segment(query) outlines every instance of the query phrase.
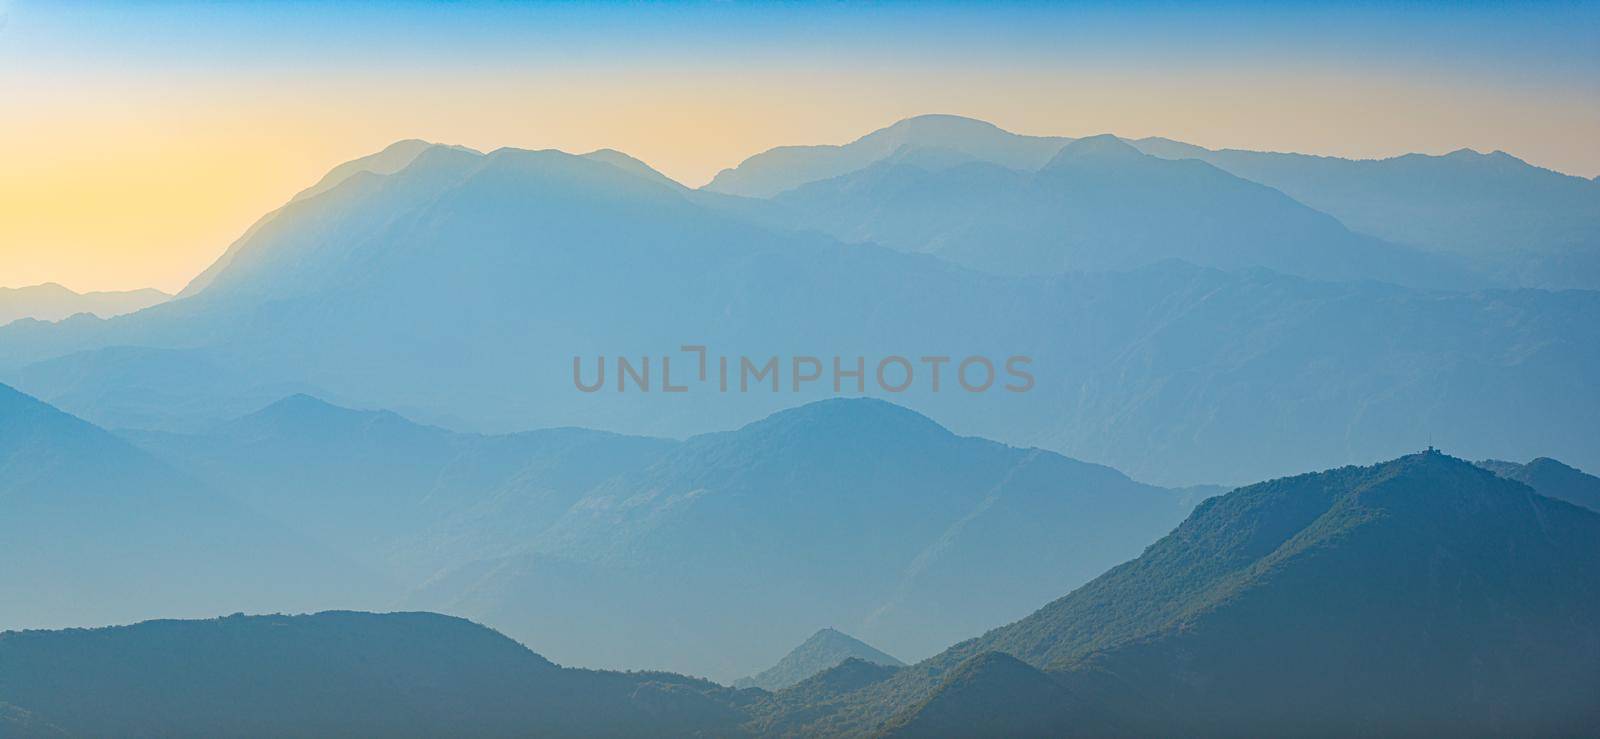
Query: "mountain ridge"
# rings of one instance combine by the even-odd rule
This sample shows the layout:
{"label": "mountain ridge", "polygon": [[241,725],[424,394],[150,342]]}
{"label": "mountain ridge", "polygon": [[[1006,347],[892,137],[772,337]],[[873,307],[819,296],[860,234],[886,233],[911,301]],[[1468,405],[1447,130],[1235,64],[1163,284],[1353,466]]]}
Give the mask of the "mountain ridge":
{"label": "mountain ridge", "polygon": [[904,667],[903,662],[857,639],[832,628],[825,628],[819,630],[769,668],[755,675],[735,681],[732,687],[739,688],[756,687],[771,691],[787,688],[834,667],[851,658],[886,667]]}
{"label": "mountain ridge", "polygon": [[[1588,688],[1600,680],[1600,639],[1582,625],[1594,622],[1600,569],[1600,514],[1545,496],[1458,459],[1429,451],[1366,467],[1348,467],[1258,483],[1206,501],[1182,524],[1139,556],[1019,621],[953,647],[830,706],[808,730],[850,734],[869,733],[908,707],[938,702],[943,678],[969,659],[1002,652],[1045,672],[1104,716],[1073,710],[1051,713],[1049,703],[1015,705],[1023,715],[1045,715],[1053,733],[1075,725],[1104,726],[1085,733],[1220,735],[1376,730],[1392,733],[1459,731],[1576,735],[1600,713],[1600,702]],[[971,708],[934,722],[948,729],[973,714]]]}

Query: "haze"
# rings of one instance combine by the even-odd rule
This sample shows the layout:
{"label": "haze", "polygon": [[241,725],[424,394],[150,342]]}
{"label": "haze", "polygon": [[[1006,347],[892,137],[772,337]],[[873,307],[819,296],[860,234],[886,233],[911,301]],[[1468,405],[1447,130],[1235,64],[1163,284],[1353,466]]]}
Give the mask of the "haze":
{"label": "haze", "polygon": [[372,3],[353,9],[311,3],[230,5],[0,2],[0,261],[0,286],[56,281],[78,290],[182,287],[258,217],[317,179],[326,167],[412,136],[481,148],[622,149],[694,187],[759,150],[798,142],[839,143],[912,114],[963,113],[1029,134],[1165,136],[1211,147],[1234,146],[1358,157],[1500,148],[1541,166],[1588,177],[1600,174],[1597,17],[1594,4],[1482,4],[1464,8],[1161,7],[1124,10],[1092,3],[1064,7],[1018,4],[997,8],[900,4],[822,7],[701,4],[653,6]]}

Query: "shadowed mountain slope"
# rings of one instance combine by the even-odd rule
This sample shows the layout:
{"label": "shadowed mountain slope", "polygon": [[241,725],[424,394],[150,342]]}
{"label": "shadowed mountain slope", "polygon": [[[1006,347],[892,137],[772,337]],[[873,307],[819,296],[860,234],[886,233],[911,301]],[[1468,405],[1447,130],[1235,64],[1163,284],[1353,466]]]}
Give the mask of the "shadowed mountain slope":
{"label": "shadowed mountain slope", "polygon": [[1476,464],[1489,470],[1500,476],[1526,484],[1542,495],[1572,503],[1600,513],[1600,479],[1547,457],[1541,457],[1524,464],[1487,459]]}
{"label": "shadowed mountain slope", "polygon": [[[1600,636],[1593,627],[1600,615],[1600,516],[1442,454],[1421,454],[1365,468],[1344,468],[1249,486],[1203,503],[1179,528],[1138,557],[1013,625],[1002,627],[840,700],[814,730],[864,732],[907,706],[938,702],[945,675],[970,658],[1001,651],[1051,673],[1056,681],[1133,734],[1236,735],[1435,734],[1582,735],[1600,714]],[[1063,732],[1079,717],[1060,717]],[[1044,710],[1024,702],[1017,711]]]}

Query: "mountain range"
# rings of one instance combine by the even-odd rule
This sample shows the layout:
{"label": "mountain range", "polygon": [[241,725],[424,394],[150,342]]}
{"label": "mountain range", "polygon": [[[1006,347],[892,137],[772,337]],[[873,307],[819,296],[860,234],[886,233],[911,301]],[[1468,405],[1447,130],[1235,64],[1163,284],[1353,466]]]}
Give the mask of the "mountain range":
{"label": "mountain range", "polygon": [[[1466,148],[1442,155],[1414,154],[1371,160],[1233,149],[1215,150],[1158,137],[1121,140],[1144,154],[1186,165],[1194,184],[1199,162],[1276,192],[1285,200],[1333,219],[1375,246],[1378,239],[1407,257],[1396,274],[1423,279],[1416,250],[1449,258],[1459,266],[1507,286],[1597,289],[1600,279],[1600,178],[1588,179],[1533,166],[1501,150],[1483,154]],[[919,234],[993,240],[988,246],[1008,250],[1004,240],[1019,238],[1036,243],[1045,235],[1021,229],[981,231],[959,217],[969,209],[951,189],[979,199],[993,196],[980,188],[1006,179],[996,170],[962,183],[956,174],[923,178],[915,185],[882,172],[909,164],[927,171],[978,162],[1022,173],[1039,172],[1075,138],[1020,136],[983,122],[955,116],[931,115],[907,119],[844,146],[782,147],[756,155],[717,176],[706,189],[741,196],[823,202],[844,188],[862,201],[823,211],[821,225],[855,236],[916,237],[915,212],[937,216]],[[1141,203],[1109,200],[1121,220],[1094,234],[1120,241],[1131,237],[1116,228],[1150,229],[1138,216],[1153,217],[1163,210],[1139,210]],[[1153,183],[1129,177],[1126,181],[1099,180],[1111,188],[1089,191],[1091,199],[1109,191],[1143,196]],[[1270,210],[1244,213],[1245,228],[1276,227]],[[1216,194],[1194,189],[1179,205],[1202,203]],[[841,180],[803,197],[795,190],[836,178]],[[1301,241],[1282,229],[1283,248],[1299,251]],[[1105,217],[1082,203],[1067,201],[1067,209],[1084,208],[1088,216]],[[939,213],[938,202],[958,204],[957,213]],[[976,242],[964,258],[986,259]],[[1214,233],[1219,223],[1188,217]],[[887,218],[888,223],[872,223],[872,213]],[[919,243],[917,251],[931,250],[936,244]]]}
{"label": "mountain range", "polygon": [[1412,154],[1377,160],[1357,160],[1298,154],[1206,149],[1157,137],[1130,142],[1147,153],[1168,159],[1195,159],[1207,162],[1238,176],[1271,187],[1338,219],[1353,230],[1395,243],[1463,257],[1464,262],[1509,284],[1556,289],[1600,289],[1600,209],[1596,205],[1600,181],[1573,176],[1531,165],[1501,150],[1485,154],[1467,148],[1441,155]]}
{"label": "mountain range", "polygon": [[[1150,237],[1144,256],[1128,261],[1078,240],[1088,263],[1118,270],[1003,276],[896,249],[845,242],[788,219],[783,203],[812,184],[769,200],[681,187],[624,154],[505,150],[488,153],[403,142],[373,161],[345,168],[261,221],[179,299],[119,318],[17,322],[0,329],[0,379],[105,427],[182,431],[202,430],[298,391],[350,406],[390,409],[426,423],[487,433],[566,425],[676,438],[736,426],[832,392],[825,381],[792,392],[581,393],[573,386],[573,358],[661,358],[690,343],[729,358],[940,356],[1030,357],[1038,382],[1027,394],[934,392],[924,383],[892,398],[964,432],[1102,462],[1158,483],[1235,482],[1388,456],[1428,438],[1473,457],[1553,455],[1588,468],[1600,463],[1588,426],[1598,401],[1583,380],[1600,369],[1600,299],[1595,292],[1494,289],[1443,292],[1356,279],[1344,266],[1379,265],[1347,258],[1375,240],[1268,188],[1204,163],[1168,161],[1130,151],[1115,140],[1040,141],[969,123],[915,120],[828,170],[830,178],[868,177],[851,166],[882,155],[937,178],[972,169],[1033,182],[1078,143],[1128,161],[1131,192],[1160,191],[1198,171],[1220,184],[1198,191],[1281,213],[1283,218],[1236,218],[1191,250]],[[1299,233],[1309,267],[1324,255],[1331,272],[1310,277],[1267,270],[1284,254],[1227,233]],[[1181,189],[1154,200],[1201,218]],[[1120,164],[1075,186],[1114,189]],[[1155,234],[1167,216],[1127,227]],[[1109,217],[1110,207],[1079,210],[1083,218]],[[1227,269],[1173,261],[1174,255]]]}
{"label": "mountain range", "polygon": [[1217,268],[1266,267],[1282,273],[1325,279],[1373,279],[1426,287],[1476,287],[1489,283],[1443,257],[1351,232],[1332,217],[1301,204],[1278,190],[1240,178],[1198,159],[1169,160],[1146,154],[1111,135],[1072,140],[1041,166],[1021,171],[995,162],[932,149],[906,150],[849,174],[800,186],[773,199],[789,212],[795,226],[817,228],[848,242],[869,242],[915,253],[929,253],[953,262],[991,273],[1049,275],[1071,270],[1127,270],[1173,258]]}
{"label": "mountain range", "polygon": [[1367,467],[1349,467],[1262,482],[1210,499],[1146,552],[1017,621],[906,668],[851,658],[778,691],[734,690],[674,674],[600,672],[562,668],[483,626],[437,615],[339,613],[154,622],[121,628],[0,633],[0,726],[17,735],[458,734],[801,736],[1076,736],[1589,735],[1600,714],[1600,513],[1540,495],[1526,485],[1432,450]]}
{"label": "mountain range", "polygon": [[21,319],[32,319],[40,321],[56,321],[81,313],[88,313],[103,319],[134,312],[168,300],[173,296],[151,288],[123,291],[104,291],[77,293],[56,283],[46,283],[29,287],[13,288],[0,286],[0,326]]}
{"label": "mountain range", "polygon": [[[307,396],[294,396],[201,433],[125,432],[139,448],[409,590],[401,605],[471,617],[528,642],[563,663],[610,667],[652,666],[727,679],[749,674],[783,655],[776,646],[812,633],[818,623],[837,623],[901,653],[927,655],[962,636],[1027,612],[1034,604],[1133,554],[1176,524],[1210,488],[1172,490],[1139,484],[1114,470],[1049,453],[955,435],[924,416],[880,400],[846,399],[813,402],[732,431],[673,441],[566,428],[487,436],[418,425],[390,412],[343,409]],[[981,590],[983,598],[948,597]]]}
{"label": "mountain range", "polygon": [[730,680],[769,666],[820,623],[838,624],[900,653],[927,656],[960,637],[1012,618],[1135,553],[1169,529],[1214,488],[1168,489],[1140,484],[1109,468],[951,433],[924,416],[880,400],[840,399],[807,404],[733,431],[674,441],[567,428],[485,437],[416,424],[391,412],[344,409],[300,394],[201,433],[107,432],[8,388],[1,419],[3,555],[26,565],[9,570],[10,585],[41,597],[9,603],[0,616],[3,627],[97,624],[222,612],[395,606],[465,615],[532,644],[566,664],[605,667],[657,667]]}
{"label": "mountain range", "polygon": [[958,736],[976,727],[1011,726],[1023,735],[1587,735],[1600,717],[1600,619],[1600,513],[1539,495],[1525,485],[1432,451],[1372,466],[1344,468],[1259,483],[1207,500],[1180,526],[1141,555],[1021,620],[840,695],[807,701],[777,693],[761,725],[796,733]]}
{"label": "mountain range", "polygon": [[0,589],[19,596],[0,600],[0,622],[5,628],[122,623],[158,616],[191,617],[221,613],[341,606],[372,609],[397,596],[397,586],[290,528],[277,523],[105,431],[0,384],[0,560]]}

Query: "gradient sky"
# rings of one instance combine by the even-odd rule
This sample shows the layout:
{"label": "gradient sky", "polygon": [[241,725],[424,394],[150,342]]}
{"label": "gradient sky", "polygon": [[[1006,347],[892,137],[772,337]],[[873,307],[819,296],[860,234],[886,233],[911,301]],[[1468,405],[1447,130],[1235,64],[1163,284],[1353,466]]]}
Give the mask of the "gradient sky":
{"label": "gradient sky", "polygon": [[1588,177],[1600,170],[1600,3],[1334,4],[1255,3],[751,4],[304,2],[203,4],[195,2],[88,3],[0,0],[0,287],[55,281],[76,289],[181,288],[252,222],[335,165],[411,136],[481,148],[622,149],[692,186],[753,153],[781,144],[845,142],[911,114],[939,112],[976,116],[1024,134],[1163,136],[1205,145],[1369,157],[1459,149],[1506,150],[1536,164]]}

